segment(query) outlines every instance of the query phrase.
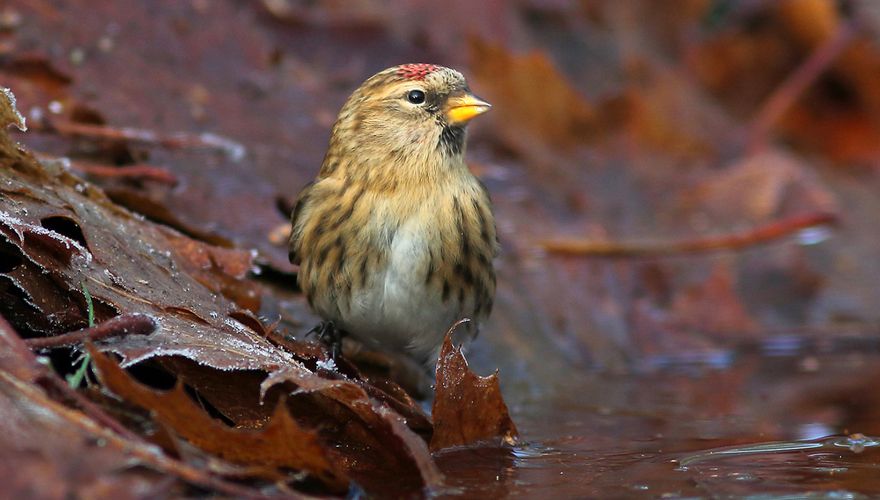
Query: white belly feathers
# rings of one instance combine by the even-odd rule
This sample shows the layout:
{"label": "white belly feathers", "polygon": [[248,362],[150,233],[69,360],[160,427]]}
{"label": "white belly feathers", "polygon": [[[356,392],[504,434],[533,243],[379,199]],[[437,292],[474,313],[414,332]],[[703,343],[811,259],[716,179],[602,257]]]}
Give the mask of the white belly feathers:
{"label": "white belly feathers", "polygon": [[438,346],[446,332],[460,317],[460,305],[455,299],[443,302],[441,289],[436,286],[426,287],[425,279],[430,259],[429,239],[411,218],[397,230],[392,241],[386,269],[369,277],[365,287],[354,292],[348,311],[342,311],[341,326],[357,338],[365,342],[390,346],[406,351],[423,362],[433,362]]}

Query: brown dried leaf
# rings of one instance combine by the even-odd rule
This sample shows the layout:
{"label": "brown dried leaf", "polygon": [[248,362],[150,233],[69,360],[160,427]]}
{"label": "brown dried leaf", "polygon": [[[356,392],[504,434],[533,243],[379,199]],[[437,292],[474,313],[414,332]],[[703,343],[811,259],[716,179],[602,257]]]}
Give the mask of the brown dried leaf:
{"label": "brown dried leaf", "polygon": [[0,106],[0,127],[5,128],[11,126],[15,126],[21,131],[26,131],[25,119],[19,112],[16,107],[16,101],[15,97],[10,89],[0,87],[0,98],[3,102]]}
{"label": "brown dried leaf", "polygon": [[[349,382],[357,384],[371,397],[387,405],[403,416],[411,430],[420,433],[430,433],[432,426],[429,416],[425,414],[420,404],[415,401],[412,396],[397,383],[399,374],[395,373],[393,365],[388,371],[378,374],[361,371],[365,368],[370,369],[374,366],[365,366],[360,362],[363,351],[354,353],[352,357],[346,348],[345,357],[336,360],[336,370],[332,371],[319,368],[319,364],[327,364],[330,354],[324,345],[288,338],[275,332],[270,332],[267,337],[274,343],[282,347],[308,366],[314,366],[323,377],[334,379],[347,376]],[[357,360],[357,366],[350,361]],[[345,347],[352,346],[350,342]]]}
{"label": "brown dried leaf", "polygon": [[[333,380],[318,377],[310,372],[295,368],[279,370],[273,373],[261,384],[261,393],[265,394],[275,386],[289,382],[298,387],[290,395],[309,394],[318,394],[343,406],[348,412],[335,414],[338,426],[342,431],[341,442],[348,445],[339,453],[355,455],[345,463],[357,466],[347,471],[355,479],[361,482],[370,480],[363,473],[375,474],[379,472],[395,471],[402,481],[410,474],[415,475],[423,487],[435,487],[442,484],[442,476],[431,457],[425,441],[407,426],[420,424],[418,419],[411,424],[387,405],[371,398],[365,389],[353,382],[345,379]],[[371,455],[381,454],[383,461],[382,471],[371,465],[366,467],[364,463],[357,463],[367,457],[358,457],[358,451],[350,446],[354,442],[372,449]],[[331,412],[322,418],[328,426],[335,415]],[[360,422],[356,425],[349,417],[353,414]]]}
{"label": "brown dried leaf", "polygon": [[[178,233],[171,231],[166,231],[166,236],[169,241],[169,245],[176,250],[177,254],[182,258],[182,263],[189,272],[199,272],[216,270],[231,278],[242,280],[247,274],[253,267],[254,252],[238,249],[230,249],[207,245],[202,242],[188,238]],[[216,279],[215,275],[209,275],[208,278]]]}
{"label": "brown dried leaf", "polygon": [[223,295],[242,307],[255,313],[259,311],[261,299],[259,289],[254,282],[245,280],[248,273],[253,268],[256,252],[230,248],[223,248],[206,244],[169,230],[164,232],[168,240],[169,246],[174,249],[176,255],[187,272],[208,289]]}
{"label": "brown dried leaf", "polygon": [[[35,386],[19,379],[7,372],[0,372],[0,412],[3,422],[3,430],[0,434],[0,474],[4,479],[4,496],[11,498],[49,498],[90,497],[109,488],[119,491],[145,491],[159,480],[159,476],[148,469],[137,470],[139,465],[147,465],[132,456],[131,449],[138,445],[124,441],[78,412],[65,407],[49,398]],[[102,446],[95,446],[94,442],[104,442]]]}
{"label": "brown dried leaf", "polygon": [[[0,292],[5,298],[0,309],[22,334],[31,336],[61,333],[86,326],[86,306],[81,286],[87,286],[95,302],[96,321],[103,321],[121,312],[146,314],[154,318],[159,328],[153,334],[134,338],[117,338],[100,343],[101,348],[116,351],[130,364],[154,356],[178,354],[221,369],[273,369],[291,360],[267,342],[256,318],[213,291],[237,284],[250,260],[242,253],[211,248],[201,243],[186,244],[184,236],[139,218],[111,202],[102,192],[87,183],[48,164],[43,166],[27,153],[9,146],[0,149],[0,161],[7,166],[0,170],[0,248],[11,264],[0,271]],[[258,298],[252,290],[242,295],[256,305]],[[202,262],[212,263],[207,270]]]}
{"label": "brown dried leaf", "polygon": [[0,314],[0,371],[8,373],[20,379],[29,381],[34,379],[39,375],[40,369],[33,354],[15,332],[4,317]]}
{"label": "brown dried leaf", "polygon": [[150,410],[158,421],[174,430],[177,434],[203,450],[238,464],[264,465],[305,470],[320,478],[330,486],[341,487],[347,483],[345,475],[335,469],[314,432],[303,429],[290,416],[283,405],[278,404],[270,421],[261,430],[240,430],[230,428],[212,418],[196,405],[179,385],[169,392],[159,392],[139,384],[107,356],[91,347],[90,351],[101,381],[107,388],[124,399]]}
{"label": "brown dried leaf", "polygon": [[[69,496],[126,497],[131,491],[152,489],[158,486],[169,493],[176,485],[167,476],[175,476],[184,481],[229,495],[252,494],[249,490],[217,479],[207,472],[176,461],[156,452],[156,448],[122,429],[96,408],[84,408],[88,414],[63,406],[33,382],[55,388],[52,392],[56,398],[65,394],[57,392],[59,387],[66,387],[66,383],[55,377],[46,366],[40,365],[10,325],[0,316],[0,342],[3,346],[0,364],[0,411],[5,430],[0,435],[0,477],[11,478],[5,485],[5,493],[15,496],[65,497]],[[84,397],[77,405],[92,405]],[[96,441],[104,444],[95,447]]]}
{"label": "brown dried leaf", "polygon": [[434,423],[434,431],[430,445],[432,451],[455,446],[466,446],[482,441],[488,441],[498,444],[512,444],[518,434],[502,396],[497,373],[487,377],[477,376],[470,371],[466,360],[459,347],[454,347],[452,343],[452,332],[450,331],[444,340],[436,370],[436,386],[432,412]]}

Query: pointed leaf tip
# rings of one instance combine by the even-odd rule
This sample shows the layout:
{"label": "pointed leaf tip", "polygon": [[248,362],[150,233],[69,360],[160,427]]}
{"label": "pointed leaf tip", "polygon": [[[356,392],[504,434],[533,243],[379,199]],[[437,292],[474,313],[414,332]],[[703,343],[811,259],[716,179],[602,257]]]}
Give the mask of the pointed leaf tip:
{"label": "pointed leaf tip", "polygon": [[26,120],[17,109],[15,96],[9,88],[0,87],[0,124],[4,128],[13,125],[23,132],[27,130],[26,124]]}
{"label": "pointed leaf tip", "polygon": [[503,399],[497,373],[487,377],[482,377],[471,372],[460,347],[455,347],[451,339],[453,327],[446,335],[437,364],[435,394],[432,410],[434,430],[429,448],[434,451],[455,446],[466,446],[481,442],[497,442],[498,445],[513,444],[518,433],[515,425],[510,417],[508,408]]}

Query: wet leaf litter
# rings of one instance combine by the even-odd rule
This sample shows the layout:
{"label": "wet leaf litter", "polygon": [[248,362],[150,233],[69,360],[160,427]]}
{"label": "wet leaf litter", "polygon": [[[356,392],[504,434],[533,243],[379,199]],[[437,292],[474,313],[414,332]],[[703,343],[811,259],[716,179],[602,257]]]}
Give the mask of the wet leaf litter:
{"label": "wet leaf litter", "polygon": [[[54,361],[60,360],[48,348],[89,345],[88,355],[75,371],[80,374],[92,359],[100,386],[122,402],[141,409],[139,426],[157,427],[175,456],[182,445],[214,465],[198,472],[208,477],[248,477],[256,484],[267,481],[315,484],[329,492],[344,491],[353,479],[366,491],[391,491],[375,479],[386,473],[402,491],[438,486],[443,482],[424,441],[407,423],[430,436],[431,424],[420,408],[389,380],[383,381],[393,395],[361,378],[353,366],[343,375],[319,363],[312,346],[291,352],[271,342],[260,320],[246,307],[255,295],[245,277],[253,259],[252,253],[214,247],[145,220],[114,204],[98,189],[66,171],[44,166],[26,150],[15,147],[4,132],[0,159],[3,163],[0,226],[4,240],[5,292],[15,298],[4,303],[4,310],[18,326],[15,331]],[[248,398],[262,418],[245,418],[224,404],[228,399],[207,388],[203,395],[197,389],[207,378],[197,373],[201,368],[223,375],[224,383],[252,393]],[[181,379],[165,391],[142,386],[108,355],[117,355],[122,365],[134,368],[147,363],[171,379],[180,359],[190,362]],[[2,102],[5,116],[16,116],[10,98]],[[157,435],[135,437],[137,445],[148,446]],[[377,465],[366,457],[385,454],[387,460]],[[142,464],[161,472],[167,466],[149,461]],[[236,371],[246,374],[245,380],[236,382]],[[191,478],[182,478],[183,483],[200,485]],[[254,372],[263,372],[264,381],[253,377]],[[248,428],[237,429],[239,417]],[[282,344],[297,347],[296,340]]]}

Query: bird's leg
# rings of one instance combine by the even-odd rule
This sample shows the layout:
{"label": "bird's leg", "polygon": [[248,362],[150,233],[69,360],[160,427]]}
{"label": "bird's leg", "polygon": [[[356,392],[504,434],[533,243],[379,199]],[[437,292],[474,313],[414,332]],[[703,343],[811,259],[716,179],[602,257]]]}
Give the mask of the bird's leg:
{"label": "bird's leg", "polygon": [[336,327],[332,321],[323,321],[307,332],[306,336],[315,334],[320,341],[327,346],[330,352],[331,359],[335,361],[341,356],[342,350],[342,341],[346,333]]}
{"label": "bird's leg", "polygon": [[329,346],[331,359],[335,361],[342,355],[342,343],[345,336],[346,332],[340,329],[333,327],[322,336],[322,340]]}
{"label": "bird's leg", "polygon": [[305,337],[309,337],[315,335],[320,339],[321,339],[323,331],[327,328],[333,328],[333,323],[330,321],[322,321],[305,333]]}

